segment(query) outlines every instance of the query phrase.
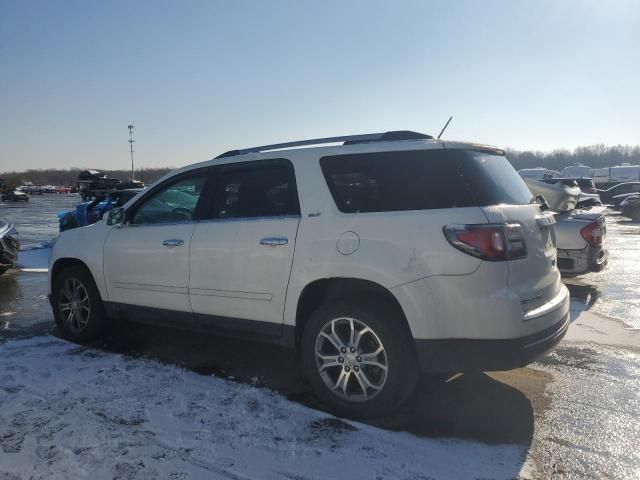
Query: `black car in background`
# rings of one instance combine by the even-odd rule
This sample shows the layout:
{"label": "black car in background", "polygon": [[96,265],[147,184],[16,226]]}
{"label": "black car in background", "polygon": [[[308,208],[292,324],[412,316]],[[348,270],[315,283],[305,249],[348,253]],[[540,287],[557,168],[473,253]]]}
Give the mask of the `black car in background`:
{"label": "black car in background", "polygon": [[13,190],[7,192],[0,195],[0,201],[8,201],[17,202],[21,201],[28,202],[30,197],[27,193],[17,190]]}
{"label": "black car in background", "polygon": [[603,203],[607,204],[611,204],[615,206],[619,206],[620,202],[626,197],[617,198],[613,198],[621,195],[633,193],[640,193],[640,182],[624,182],[616,185],[605,190],[599,190],[600,197]]}

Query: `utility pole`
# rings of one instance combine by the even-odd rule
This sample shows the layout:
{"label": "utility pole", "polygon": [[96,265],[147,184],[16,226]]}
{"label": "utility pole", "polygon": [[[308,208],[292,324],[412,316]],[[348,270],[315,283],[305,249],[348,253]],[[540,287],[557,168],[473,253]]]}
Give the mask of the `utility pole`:
{"label": "utility pole", "polygon": [[134,155],[133,144],[136,142],[133,138],[133,134],[134,124],[129,124],[128,127],[130,137],[128,141],[129,141],[130,145],[131,167],[131,181],[135,180],[134,179]]}

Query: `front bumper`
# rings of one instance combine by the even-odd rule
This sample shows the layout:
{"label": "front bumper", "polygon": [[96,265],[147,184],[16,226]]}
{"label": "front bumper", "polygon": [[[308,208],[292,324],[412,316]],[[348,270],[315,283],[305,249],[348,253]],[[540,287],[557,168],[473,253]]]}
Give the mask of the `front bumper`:
{"label": "front bumper", "polygon": [[17,261],[20,244],[16,236],[11,235],[7,235],[0,238],[0,267],[4,268],[7,267],[13,267]]}

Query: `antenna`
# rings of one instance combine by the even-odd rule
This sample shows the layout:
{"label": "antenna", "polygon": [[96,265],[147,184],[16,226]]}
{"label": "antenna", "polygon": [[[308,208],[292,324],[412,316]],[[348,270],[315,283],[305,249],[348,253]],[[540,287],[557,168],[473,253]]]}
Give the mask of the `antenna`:
{"label": "antenna", "polygon": [[134,181],[134,156],[133,143],[135,143],[135,141],[133,138],[133,134],[134,124],[129,124],[128,127],[130,137],[128,141],[130,144],[131,166],[131,181]]}
{"label": "antenna", "polygon": [[437,137],[437,139],[440,139],[442,135],[448,126],[451,121],[453,117],[451,115],[448,120],[442,129],[440,133]]}

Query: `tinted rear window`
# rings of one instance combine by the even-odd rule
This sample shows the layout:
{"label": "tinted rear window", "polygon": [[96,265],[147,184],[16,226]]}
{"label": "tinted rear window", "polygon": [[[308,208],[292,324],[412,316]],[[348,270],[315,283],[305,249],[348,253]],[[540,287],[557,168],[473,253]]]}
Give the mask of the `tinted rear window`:
{"label": "tinted rear window", "polygon": [[460,172],[459,162],[450,160],[444,150],[423,150],[419,151],[388,152],[342,155],[325,157],[320,160],[322,169],[334,199],[339,209],[346,213],[434,209],[475,206],[476,202]]}
{"label": "tinted rear window", "polygon": [[464,174],[470,188],[477,200],[479,205],[484,206],[499,204],[521,205],[530,203],[533,196],[521,177],[505,157],[480,151],[464,150],[449,150],[450,156],[462,162]]}
{"label": "tinted rear window", "polygon": [[469,207],[503,203],[516,204],[528,204],[532,196],[522,179],[504,157],[477,152],[457,150],[440,150],[429,150],[356,154],[323,157],[320,161],[323,172],[333,197],[339,209],[346,213],[418,210]]}

